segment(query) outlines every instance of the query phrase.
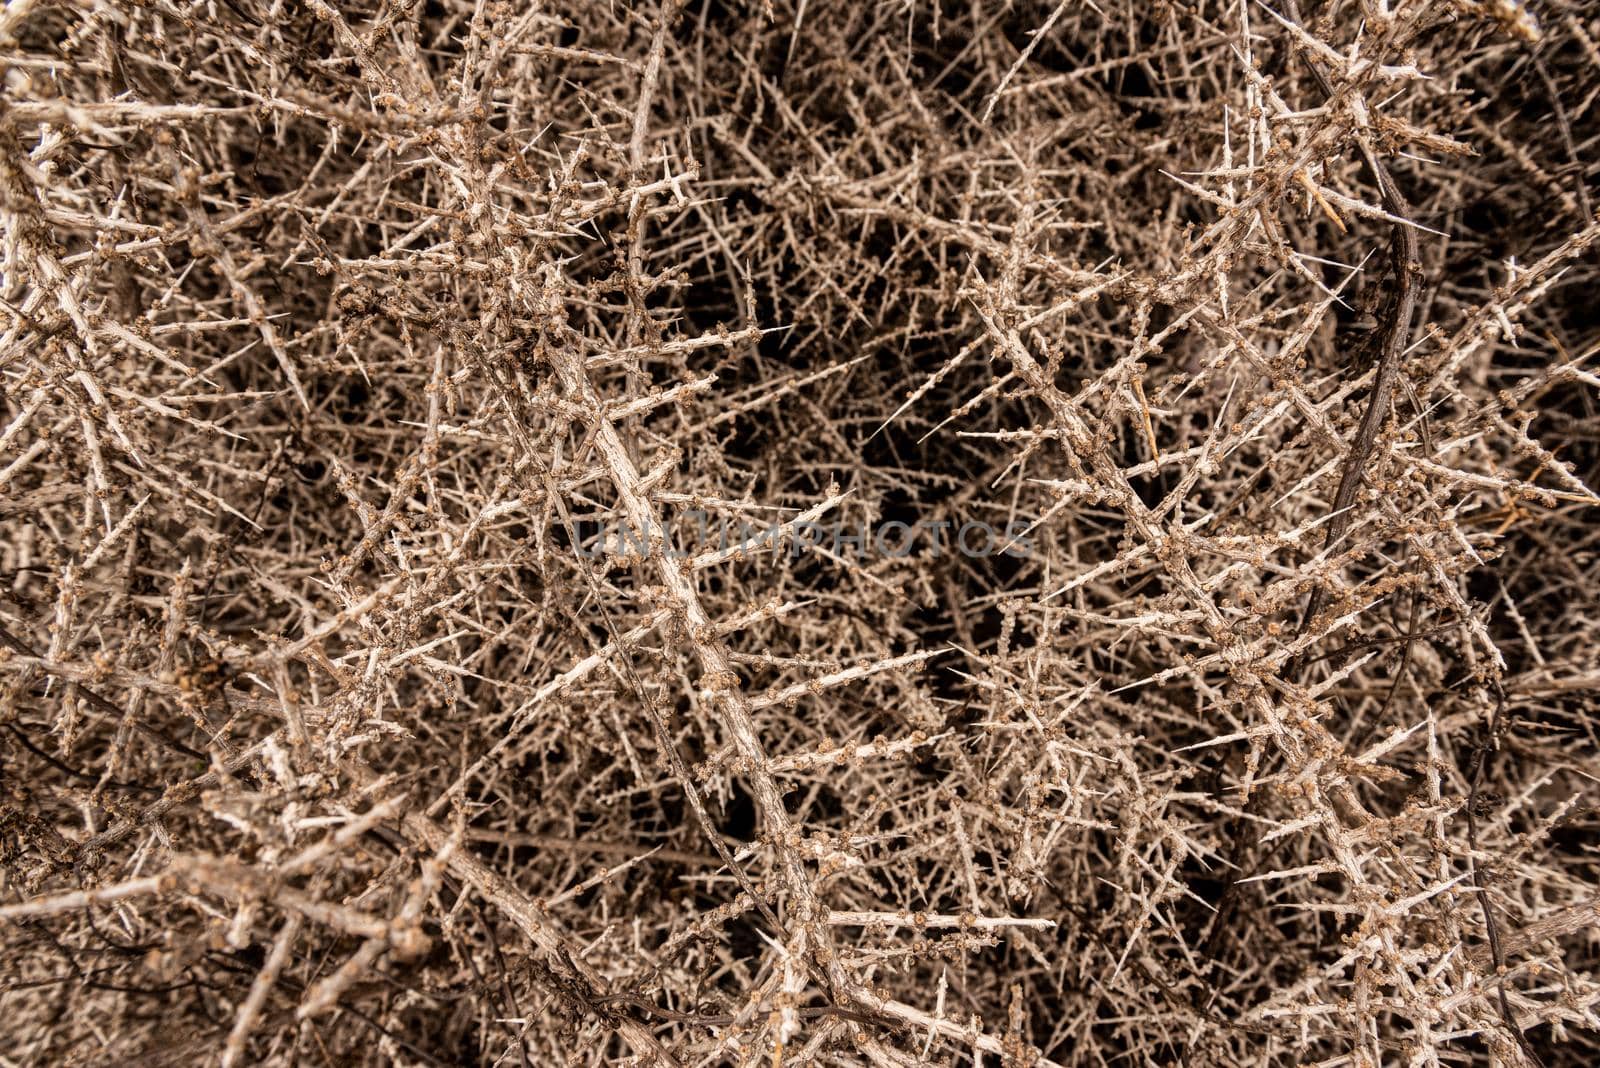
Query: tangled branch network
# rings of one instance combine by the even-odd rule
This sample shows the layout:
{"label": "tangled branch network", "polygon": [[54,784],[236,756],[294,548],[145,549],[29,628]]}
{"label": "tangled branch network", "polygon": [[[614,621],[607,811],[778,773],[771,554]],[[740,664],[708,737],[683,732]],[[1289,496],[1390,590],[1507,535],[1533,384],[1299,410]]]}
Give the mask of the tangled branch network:
{"label": "tangled branch network", "polygon": [[125,0],[8,0],[0,31],[0,1065],[1194,1066],[1591,1065],[1600,1061],[1600,518],[1599,305],[1600,6],[1575,0]]}

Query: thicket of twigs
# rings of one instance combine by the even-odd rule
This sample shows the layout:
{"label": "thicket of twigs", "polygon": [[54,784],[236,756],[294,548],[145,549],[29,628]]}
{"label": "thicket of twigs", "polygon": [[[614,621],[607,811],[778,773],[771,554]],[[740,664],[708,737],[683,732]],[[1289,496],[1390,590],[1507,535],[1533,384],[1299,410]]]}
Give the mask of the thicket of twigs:
{"label": "thicket of twigs", "polygon": [[[0,373],[0,1012],[0,1064],[900,1064],[1589,1064],[1600,1054],[1595,692],[1600,688],[1595,271],[1600,15],[1591,5],[1480,0],[597,3],[12,0],[0,14]],[[909,554],[875,543],[883,524],[920,524]],[[950,535],[973,524],[1007,535],[966,552]]]}

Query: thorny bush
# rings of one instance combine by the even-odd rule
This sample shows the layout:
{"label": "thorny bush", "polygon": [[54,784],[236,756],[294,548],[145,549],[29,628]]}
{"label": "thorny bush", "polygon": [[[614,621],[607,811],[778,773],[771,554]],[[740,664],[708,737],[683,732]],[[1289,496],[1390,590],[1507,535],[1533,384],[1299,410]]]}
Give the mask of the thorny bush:
{"label": "thorny bush", "polygon": [[[1591,1064],[1600,1053],[1595,691],[1599,688],[1595,263],[1600,14],[1592,4],[1503,0],[555,1],[12,0],[0,14],[0,568],[0,984],[4,1064],[1292,1064]],[[876,553],[791,539],[812,523],[1022,530],[1027,551]],[[779,532],[762,545],[600,540],[612,531],[664,532],[687,513]]]}

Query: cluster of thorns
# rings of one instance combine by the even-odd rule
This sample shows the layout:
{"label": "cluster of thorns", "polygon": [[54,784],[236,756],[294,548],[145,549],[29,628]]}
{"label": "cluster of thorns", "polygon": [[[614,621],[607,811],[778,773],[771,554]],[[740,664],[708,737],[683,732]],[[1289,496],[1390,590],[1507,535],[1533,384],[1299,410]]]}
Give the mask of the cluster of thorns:
{"label": "cluster of thorns", "polygon": [[[1600,10],[1568,0],[571,0],[12,0],[0,10],[0,1053],[0,1065],[953,1065],[1588,1065],[1600,1056],[1600,701],[1600,421],[1596,414]],[[801,531],[890,525],[1006,531],[1008,551],[853,553]],[[686,515],[769,534],[754,545],[673,544]]]}

